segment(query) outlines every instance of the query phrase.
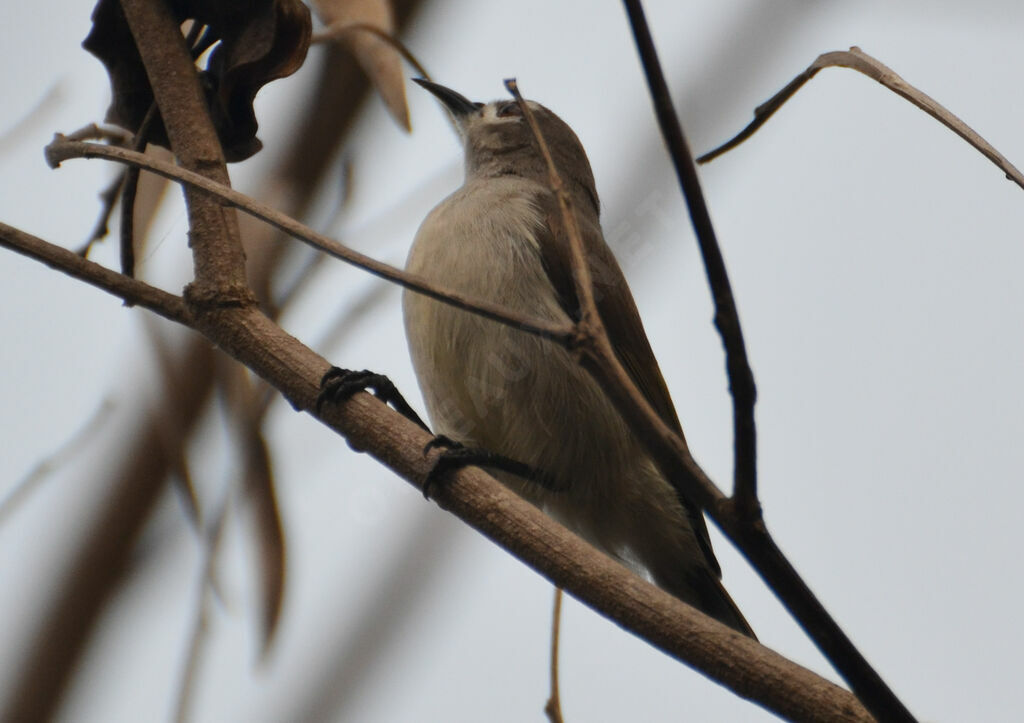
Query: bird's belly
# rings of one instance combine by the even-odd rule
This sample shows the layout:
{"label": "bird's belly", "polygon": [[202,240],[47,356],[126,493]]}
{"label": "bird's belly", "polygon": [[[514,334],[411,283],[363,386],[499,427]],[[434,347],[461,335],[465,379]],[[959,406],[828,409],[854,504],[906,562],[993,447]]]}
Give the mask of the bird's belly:
{"label": "bird's belly", "polygon": [[[575,496],[602,496],[614,477],[621,476],[636,448],[628,429],[596,383],[559,344],[407,291],[403,301],[411,356],[435,430],[472,446],[479,446],[535,467]],[[430,269],[432,279],[469,296],[494,302],[534,318],[569,323],[544,270],[538,251],[527,238],[469,233],[434,244],[428,227],[418,237],[407,267],[416,274]],[[479,245],[468,254],[468,244]]]}

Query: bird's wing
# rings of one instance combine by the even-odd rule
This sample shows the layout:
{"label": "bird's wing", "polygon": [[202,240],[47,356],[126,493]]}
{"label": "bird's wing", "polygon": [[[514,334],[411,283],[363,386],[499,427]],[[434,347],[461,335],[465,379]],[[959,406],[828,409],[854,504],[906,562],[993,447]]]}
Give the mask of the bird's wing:
{"label": "bird's wing", "polygon": [[[576,216],[594,284],[595,298],[599,313],[615,353],[635,384],[663,421],[682,437],[683,433],[667,387],[647,337],[638,311],[622,271],[605,241],[598,220],[578,212]],[[545,270],[565,311],[575,320],[579,319],[579,304],[572,277],[571,253],[568,236],[557,200],[552,193],[542,193],[537,200],[543,222],[539,244]],[[700,508],[677,489],[678,495],[709,564],[716,575],[720,575],[720,568],[711,548],[705,520]]]}

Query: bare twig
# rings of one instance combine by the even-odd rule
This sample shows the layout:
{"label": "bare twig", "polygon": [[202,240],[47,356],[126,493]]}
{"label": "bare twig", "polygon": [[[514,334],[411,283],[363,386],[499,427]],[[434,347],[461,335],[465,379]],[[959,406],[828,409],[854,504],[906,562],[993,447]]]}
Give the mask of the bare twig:
{"label": "bare twig", "polygon": [[927,113],[965,140],[1005,173],[1009,180],[1024,188],[1024,175],[1000,153],[958,117],[936,101],[907,82],[892,70],[855,46],[846,51],[835,51],[822,54],[806,69],[775,95],[755,109],[753,121],[738,134],[722,145],[698,158],[697,163],[707,163],[734,148],[749,138],[805,84],[821,70],[830,67],[841,67],[855,70],[871,78]]}
{"label": "bare twig", "polygon": [[756,488],[756,429],[753,421],[756,391],[726,270],[698,179],[695,165],[683,135],[644,15],[640,0],[624,0],[662,130],[687,202],[716,306],[715,324],[723,339],[734,412],[735,476],[734,498],[736,519],[722,521],[722,509],[710,509],[709,513],[745,555],[871,712],[883,720],[913,721],[914,717],[856,648],[813,594],[775,544],[761,520]]}
{"label": "bare twig", "polygon": [[559,650],[560,628],[563,592],[557,585],[554,591],[554,600],[552,614],[551,645],[550,656],[550,680],[551,692],[544,709],[550,723],[564,723],[560,703],[559,668]]}
{"label": "bare twig", "polygon": [[104,140],[115,145],[124,146],[130,143],[133,136],[128,132],[116,127],[110,126],[100,126],[95,123],[91,123],[65,136],[70,140],[81,141]]}
{"label": "bare twig", "polygon": [[0,155],[7,153],[11,149],[21,146],[23,138],[33,130],[40,128],[44,120],[57,106],[64,92],[63,83],[59,81],[50,86],[34,106],[27,111],[22,117],[11,126],[0,131]]}
{"label": "bare twig", "polygon": [[126,176],[126,170],[121,168],[109,185],[98,194],[101,204],[101,208],[99,216],[88,239],[78,251],[80,255],[87,257],[95,244],[107,236],[109,232],[109,222]]}
{"label": "bare twig", "polygon": [[217,587],[216,566],[224,529],[234,491],[230,487],[215,514],[209,531],[202,537],[204,544],[204,555],[198,588],[198,599],[196,605],[196,614],[183,667],[182,680],[178,691],[174,719],[178,723],[184,723],[188,720],[205,644],[208,640],[209,629]]}
{"label": "bare twig", "polygon": [[505,82],[507,88],[516,99],[529,124],[548,169],[550,185],[558,200],[563,223],[570,243],[573,279],[580,304],[581,321],[574,326],[573,349],[580,353],[580,362],[598,381],[628,422],[644,441],[655,462],[672,484],[687,485],[680,490],[706,508],[716,508],[728,500],[697,464],[681,436],[669,427],[634,383],[612,347],[597,309],[589,266],[586,262],[580,232],[572,208],[572,201],[565,190],[552,157],[531,109],[519,93],[516,82],[510,79]]}
{"label": "bare twig", "polygon": [[47,157],[52,166],[71,158],[102,158],[142,167],[154,173],[206,192],[327,254],[363,269],[373,274],[461,309],[471,312],[532,334],[564,343],[572,333],[568,326],[519,314],[502,306],[481,300],[471,299],[350,249],[327,237],[231,188],[171,164],[128,150],[90,143],[71,142],[59,136],[47,148]]}
{"label": "bare twig", "polygon": [[[120,252],[121,272],[128,276],[134,276],[135,264],[135,239],[134,214],[141,168],[133,166],[127,166],[123,177],[124,189],[122,196],[120,234]],[[133,139],[131,149],[140,153],[144,152],[157,117],[157,107],[155,103],[151,103]]]}
{"label": "bare twig", "polygon": [[577,220],[572,207],[572,201],[558,173],[545,138],[541,132],[533,112],[520,93],[515,79],[507,79],[503,82],[506,88],[515,99],[530,127],[548,170],[550,187],[558,202],[562,218],[570,244],[572,275],[575,293],[579,301],[581,317],[580,325],[584,328],[584,333],[589,333],[594,336],[606,335],[597,308],[591,271],[586,259],[586,255]]}
{"label": "bare twig", "polygon": [[733,406],[734,440],[734,499],[741,516],[756,518],[760,513],[757,497],[756,430],[754,415],[756,388],[748,360],[737,310],[726,268],[689,148],[672,104],[670,92],[658,59],[640,1],[626,0],[625,4],[663,136],[682,188],[698,243],[715,306],[714,323],[720,334],[725,350],[727,374]]}
{"label": "bare twig", "polygon": [[376,36],[390,45],[416,70],[420,77],[430,80],[430,76],[418,59],[406,45],[393,35],[373,25],[366,23],[348,23],[346,24],[334,24],[326,28],[321,32],[314,35],[311,40],[311,44],[323,43],[338,40],[346,34],[352,32],[366,32]]}
{"label": "bare twig", "polygon": [[142,282],[120,274],[64,248],[45,241],[33,235],[0,222],[0,245],[37,260],[82,281],[103,289],[130,303],[144,307],[168,319],[187,325],[191,324],[191,315],[186,308],[182,298]]}
{"label": "bare twig", "polygon": [[11,490],[0,501],[0,527],[45,479],[80,451],[86,443],[103,427],[103,423],[113,410],[115,404],[107,397],[96,410],[76,432],[58,448],[35,465],[25,476],[15,483]]}

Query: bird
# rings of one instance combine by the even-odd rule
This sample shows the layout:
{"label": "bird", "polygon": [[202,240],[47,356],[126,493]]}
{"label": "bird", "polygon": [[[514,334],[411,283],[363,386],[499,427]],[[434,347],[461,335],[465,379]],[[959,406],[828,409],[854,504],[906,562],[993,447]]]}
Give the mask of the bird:
{"label": "bird", "polygon": [[[537,472],[532,478],[495,469],[497,479],[612,557],[647,572],[657,586],[742,634],[756,636],[721,582],[721,570],[712,549],[703,512],[664,477],[603,390],[563,346],[406,289],[402,302],[406,336],[414,369],[434,431],[454,443],[516,461]],[[449,112],[464,149],[465,183],[431,210],[416,232],[405,270],[470,297],[491,301],[536,319],[572,323],[580,318],[580,307],[572,280],[569,243],[544,157],[516,99],[474,102],[450,88],[424,79],[415,79]],[[600,223],[600,204],[590,163],[581,142],[569,125],[544,105],[528,100],[573,208],[593,277],[598,311],[619,360],[661,419],[681,436],[682,428],[625,278],[604,238]]]}

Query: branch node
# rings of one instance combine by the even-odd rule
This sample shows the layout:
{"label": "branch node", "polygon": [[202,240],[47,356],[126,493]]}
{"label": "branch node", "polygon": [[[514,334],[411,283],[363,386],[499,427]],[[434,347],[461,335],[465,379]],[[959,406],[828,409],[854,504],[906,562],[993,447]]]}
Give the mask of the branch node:
{"label": "branch node", "polygon": [[211,286],[200,282],[194,282],[184,286],[183,297],[189,309],[197,316],[208,312],[231,308],[243,308],[257,305],[257,299],[251,290],[245,285],[235,284]]}

